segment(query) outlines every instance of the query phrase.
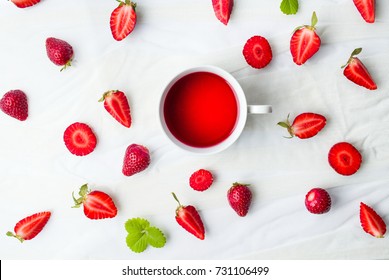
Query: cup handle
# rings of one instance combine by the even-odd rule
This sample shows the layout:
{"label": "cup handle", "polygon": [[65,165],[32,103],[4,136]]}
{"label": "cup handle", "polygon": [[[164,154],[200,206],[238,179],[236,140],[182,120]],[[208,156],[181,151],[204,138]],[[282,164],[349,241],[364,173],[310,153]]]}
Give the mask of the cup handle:
{"label": "cup handle", "polygon": [[272,106],[270,105],[249,105],[247,106],[248,110],[248,113],[251,114],[263,114],[272,113]]}

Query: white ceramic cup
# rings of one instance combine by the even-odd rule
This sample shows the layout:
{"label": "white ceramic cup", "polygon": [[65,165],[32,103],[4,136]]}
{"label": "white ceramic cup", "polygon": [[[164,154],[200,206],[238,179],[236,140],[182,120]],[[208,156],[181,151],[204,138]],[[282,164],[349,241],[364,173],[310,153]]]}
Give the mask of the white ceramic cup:
{"label": "white ceramic cup", "polygon": [[[198,154],[214,154],[224,150],[233,144],[240,136],[244,128],[248,114],[264,114],[271,113],[272,109],[271,105],[247,105],[246,97],[240,85],[232,75],[219,67],[208,65],[190,68],[183,71],[174,76],[164,88],[159,104],[159,121],[161,125],[163,133],[167,136],[170,141],[178,147],[186,151]],[[169,129],[166,123],[164,112],[166,96],[175,83],[182,78],[192,73],[196,73],[197,72],[207,72],[215,74],[224,79],[229,85],[235,95],[237,103],[237,115],[234,129],[228,137],[221,142],[212,146],[206,147],[196,147],[185,144],[176,138]]]}

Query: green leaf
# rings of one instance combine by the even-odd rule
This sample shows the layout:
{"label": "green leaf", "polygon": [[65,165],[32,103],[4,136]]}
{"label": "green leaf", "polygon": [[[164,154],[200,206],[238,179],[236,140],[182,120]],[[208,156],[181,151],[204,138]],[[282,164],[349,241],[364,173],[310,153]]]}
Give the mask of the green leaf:
{"label": "green leaf", "polygon": [[127,235],[126,241],[127,245],[133,252],[138,253],[140,253],[147,249],[148,244],[147,235],[144,233],[146,232],[132,232]]}
{"label": "green leaf", "polygon": [[132,218],[134,219],[129,219],[125,224],[125,228],[129,234],[130,233],[134,232],[135,233],[140,232],[148,228],[150,225],[148,221],[144,219],[140,218]]}
{"label": "green leaf", "polygon": [[150,245],[156,248],[161,248],[165,245],[166,241],[166,237],[164,235],[162,231],[155,227],[149,227],[147,230],[147,240]]}
{"label": "green leaf", "polygon": [[288,15],[295,14],[297,13],[299,5],[298,0],[283,0],[281,3],[280,8],[283,13]]}

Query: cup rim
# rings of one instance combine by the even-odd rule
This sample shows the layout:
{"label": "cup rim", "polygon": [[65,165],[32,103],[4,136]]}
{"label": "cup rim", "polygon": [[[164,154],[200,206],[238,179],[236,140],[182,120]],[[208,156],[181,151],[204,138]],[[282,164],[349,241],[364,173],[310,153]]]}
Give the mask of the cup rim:
{"label": "cup rim", "polygon": [[[180,71],[174,75],[164,87],[158,104],[159,106],[158,114],[159,118],[159,123],[165,136],[176,146],[182,150],[197,154],[201,154],[205,155],[218,153],[226,149],[234,143],[240,136],[244,128],[247,117],[247,101],[243,89],[235,78],[227,71],[219,67],[211,65],[203,65],[199,66],[190,67]],[[207,72],[215,74],[221,77],[229,84],[235,95],[238,105],[238,111],[236,125],[232,132],[226,139],[215,145],[207,147],[194,147],[186,144],[178,140],[170,131],[166,124],[164,114],[164,102],[168,92],[171,88],[178,80],[187,75],[192,73],[196,73],[198,72]]]}

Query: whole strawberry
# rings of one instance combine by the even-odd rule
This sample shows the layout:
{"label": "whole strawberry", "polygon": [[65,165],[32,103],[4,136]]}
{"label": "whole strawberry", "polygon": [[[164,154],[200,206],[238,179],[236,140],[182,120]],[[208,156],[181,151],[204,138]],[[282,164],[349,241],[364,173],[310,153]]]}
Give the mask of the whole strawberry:
{"label": "whole strawberry", "polygon": [[145,147],[141,145],[136,144],[132,144],[127,147],[125,154],[123,163],[122,172],[125,176],[131,176],[144,170],[149,166],[150,162],[150,157],[149,150]]}
{"label": "whole strawberry", "polygon": [[5,94],[0,100],[0,109],[6,114],[12,117],[21,121],[23,121],[27,119],[28,115],[28,106],[27,97],[25,93],[23,91],[19,90],[12,90],[5,93]]}
{"label": "whole strawberry", "polygon": [[230,205],[237,214],[242,217],[246,216],[248,212],[251,203],[252,197],[252,193],[247,184],[243,184],[235,182],[233,185],[228,191],[227,194],[227,198]]}
{"label": "whole strawberry", "polygon": [[56,65],[61,66],[63,66],[60,71],[64,70],[65,69],[69,66],[71,66],[72,59],[74,54],[72,46],[70,44],[63,40],[51,37],[50,37],[46,39],[46,50],[48,58]]}
{"label": "whole strawberry", "polygon": [[321,214],[325,213],[329,211],[331,207],[331,198],[329,194],[325,189],[319,188],[313,188],[306,194],[305,201],[305,205],[307,209],[310,213],[317,214]]}

